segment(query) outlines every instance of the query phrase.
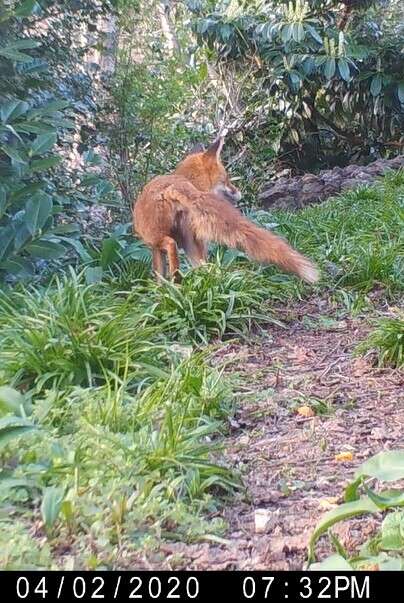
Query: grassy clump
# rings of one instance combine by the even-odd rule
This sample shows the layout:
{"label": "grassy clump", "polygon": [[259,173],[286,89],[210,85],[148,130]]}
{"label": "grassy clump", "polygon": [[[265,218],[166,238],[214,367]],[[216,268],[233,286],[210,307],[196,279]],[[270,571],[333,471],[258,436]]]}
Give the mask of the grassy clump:
{"label": "grassy clump", "polygon": [[[72,548],[79,547],[77,564],[83,568],[90,553],[86,541],[95,539],[97,554],[109,567],[123,541],[129,549],[158,536],[165,530],[187,540],[222,531],[222,521],[204,522],[202,514],[215,507],[213,492],[220,496],[241,486],[233,472],[217,463],[216,453],[226,417],[231,409],[230,390],[220,371],[210,366],[207,355],[192,353],[192,347],[175,345],[166,338],[160,326],[151,324],[137,291],[124,292],[101,284],[86,285],[83,278],[72,273],[42,289],[28,289],[2,296],[0,308],[1,338],[0,354],[2,395],[6,398],[0,406],[0,508],[12,504],[14,517],[20,527],[19,546],[22,554],[0,553],[0,566],[21,567],[26,563],[49,567],[49,557],[37,542],[37,555],[28,555],[26,544],[32,540],[25,528],[42,517],[49,541],[56,544],[68,535]],[[45,518],[47,495],[51,502],[50,521]],[[18,413],[16,425],[9,425],[10,411]],[[4,522],[2,530],[12,530],[12,524]]]}
{"label": "grassy clump", "polygon": [[120,375],[129,372],[132,382],[138,382],[154,371],[158,374],[167,364],[164,358],[165,348],[156,341],[155,331],[144,326],[144,316],[136,308],[133,299],[121,297],[107,291],[99,285],[86,285],[80,277],[73,273],[61,279],[56,278],[46,289],[26,289],[9,297],[0,296],[0,306],[2,330],[0,336],[0,363],[6,377],[15,383],[29,387],[35,386],[39,390],[45,387],[61,388],[70,385],[92,386],[102,383],[110,373]]}
{"label": "grassy clump", "polygon": [[219,338],[226,334],[240,334],[248,332],[253,324],[267,322],[277,322],[268,310],[262,311],[263,305],[272,295],[275,299],[283,296],[276,278],[268,277],[262,269],[239,265],[233,262],[229,265],[225,266],[220,263],[211,264],[185,273],[180,287],[168,281],[151,286],[152,304],[149,310],[149,324],[162,326],[166,336],[185,342],[191,342],[195,344],[206,344],[214,338]]}
{"label": "grassy clump", "polygon": [[366,339],[365,341],[361,342],[357,348],[358,353],[365,353],[373,350],[376,352],[379,366],[385,366],[402,367],[404,364],[404,320],[401,316],[396,318],[384,318],[379,320],[375,328]]}
{"label": "grassy clump", "polygon": [[[205,522],[200,514],[216,507],[212,493],[223,494],[240,488],[240,482],[233,472],[217,463],[215,457],[222,431],[222,418],[229,413],[231,402],[227,385],[222,380],[221,373],[209,367],[199,354],[179,362],[166,378],[159,378],[137,395],[129,394],[127,381],[117,376],[98,387],[87,388],[73,387],[57,393],[53,388],[36,400],[29,420],[39,428],[23,438],[14,438],[3,448],[1,457],[3,469],[0,478],[0,506],[12,504],[14,517],[22,522],[25,517],[31,522],[41,517],[45,521],[47,538],[55,544],[68,538],[73,548],[85,546],[77,561],[79,566],[85,566],[90,552],[85,544],[90,537],[92,554],[99,556],[98,562],[111,566],[118,549],[124,545],[128,550],[135,549],[144,542],[151,542],[166,531],[187,541],[223,530],[222,521]],[[51,518],[47,525],[44,507],[46,492],[53,488],[61,499],[48,514]],[[17,567],[23,560],[9,561],[10,567]],[[43,555],[38,541],[38,565]],[[0,553],[0,564],[7,563]]]}
{"label": "grassy clump", "polygon": [[317,260],[324,269],[324,284],[334,287],[368,292],[375,286],[383,286],[387,293],[398,293],[404,289],[404,218],[403,209],[404,187],[404,171],[398,171],[387,176],[376,185],[357,189],[346,193],[317,206],[310,207],[298,213],[280,213],[276,215],[280,230],[287,236],[288,240],[309,256]]}

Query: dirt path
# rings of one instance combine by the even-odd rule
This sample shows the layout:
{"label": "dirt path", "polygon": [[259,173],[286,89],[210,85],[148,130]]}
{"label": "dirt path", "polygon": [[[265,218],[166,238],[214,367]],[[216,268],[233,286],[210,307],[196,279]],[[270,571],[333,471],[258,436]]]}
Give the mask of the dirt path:
{"label": "dirt path", "polygon": [[[225,456],[227,463],[240,469],[251,501],[234,500],[224,513],[230,527],[224,544],[208,543],[192,545],[172,543],[166,545],[164,567],[184,567],[188,569],[302,569],[306,560],[306,548],[311,531],[323,513],[334,505],[359,463],[381,450],[404,446],[404,375],[397,370],[373,368],[371,358],[356,358],[352,352],[358,342],[364,338],[369,328],[364,318],[336,320],[326,302],[318,301],[299,305],[288,329],[270,328],[249,344],[241,345],[230,344],[220,351],[220,359],[229,363],[226,371],[238,375],[240,396],[236,415],[231,422],[231,432],[225,443]],[[351,550],[368,538],[380,523],[380,516],[363,520],[355,519],[337,526],[335,530],[344,546]],[[270,521],[265,533],[256,533],[254,518],[257,508],[270,512]],[[297,408],[306,405],[315,408],[316,416],[305,418],[296,413]],[[352,452],[353,460],[349,462],[335,461],[335,455],[342,452]],[[326,543],[316,551],[326,552]],[[285,311],[290,316],[294,309]]]}

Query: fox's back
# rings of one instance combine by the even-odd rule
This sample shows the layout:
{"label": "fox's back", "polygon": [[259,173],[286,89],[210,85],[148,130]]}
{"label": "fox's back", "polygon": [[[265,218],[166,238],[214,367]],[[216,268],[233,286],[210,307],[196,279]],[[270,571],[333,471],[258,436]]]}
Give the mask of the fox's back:
{"label": "fox's back", "polygon": [[232,184],[220,160],[220,153],[224,139],[220,138],[205,151],[189,154],[180,162],[173,173],[169,175],[155,177],[144,187],[135,203],[133,214],[134,222],[134,229],[146,243],[152,246],[158,246],[161,239],[168,236],[175,239],[180,246],[183,241],[184,229],[188,230],[188,219],[190,211],[202,210],[207,201],[203,194],[213,193],[233,202],[239,200],[241,194]]}

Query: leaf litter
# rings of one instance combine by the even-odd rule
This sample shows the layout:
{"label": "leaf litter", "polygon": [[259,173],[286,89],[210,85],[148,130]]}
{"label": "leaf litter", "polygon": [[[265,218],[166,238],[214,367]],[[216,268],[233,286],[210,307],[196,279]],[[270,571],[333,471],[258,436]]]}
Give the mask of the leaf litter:
{"label": "leaf litter", "polygon": [[[148,553],[147,558],[129,555],[127,561],[139,567],[159,569],[295,570],[304,568],[307,560],[307,545],[314,527],[323,514],[341,502],[344,488],[352,478],[357,467],[365,460],[381,450],[403,447],[404,415],[404,373],[398,370],[374,368],[367,359],[354,357],[355,345],[370,331],[365,317],[345,318],[339,325],[332,315],[317,328],[314,320],[316,307],[312,300],[299,305],[286,333],[284,329],[272,326],[251,342],[230,343],[218,352],[221,361],[226,361],[228,375],[236,374],[242,386],[235,415],[229,419],[229,434],[225,441],[225,462],[241,471],[247,490],[247,498],[236,497],[222,510],[211,515],[222,515],[229,525],[225,539],[229,544],[210,542],[191,544],[176,542],[165,543],[158,553]],[[333,529],[346,551],[352,551],[375,533],[381,523],[382,514],[364,518],[355,518],[337,525]],[[326,413],[308,412],[312,400],[326,401],[333,411]],[[329,544],[320,542],[318,549],[321,557],[331,553]],[[306,311],[311,317],[311,330],[302,319]],[[320,311],[324,313],[324,301]]]}

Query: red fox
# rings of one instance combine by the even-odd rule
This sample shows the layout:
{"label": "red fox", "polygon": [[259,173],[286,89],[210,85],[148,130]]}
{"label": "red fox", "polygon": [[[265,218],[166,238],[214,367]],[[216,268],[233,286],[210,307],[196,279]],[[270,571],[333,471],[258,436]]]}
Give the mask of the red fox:
{"label": "red fox", "polygon": [[207,261],[207,247],[209,242],[215,242],[242,250],[251,258],[262,263],[274,263],[282,269],[296,274],[309,283],[315,283],[319,277],[318,271],[311,261],[292,248],[285,240],[248,220],[233,204],[241,199],[241,193],[231,182],[220,158],[224,140],[221,136],[207,149],[190,154],[182,160],[171,175],[154,177],[143,189],[134,205],[133,214],[134,230],[152,250],[153,268],[157,275],[165,276],[167,255],[170,276],[177,280],[179,268],[178,248],[182,248],[194,267]]}

